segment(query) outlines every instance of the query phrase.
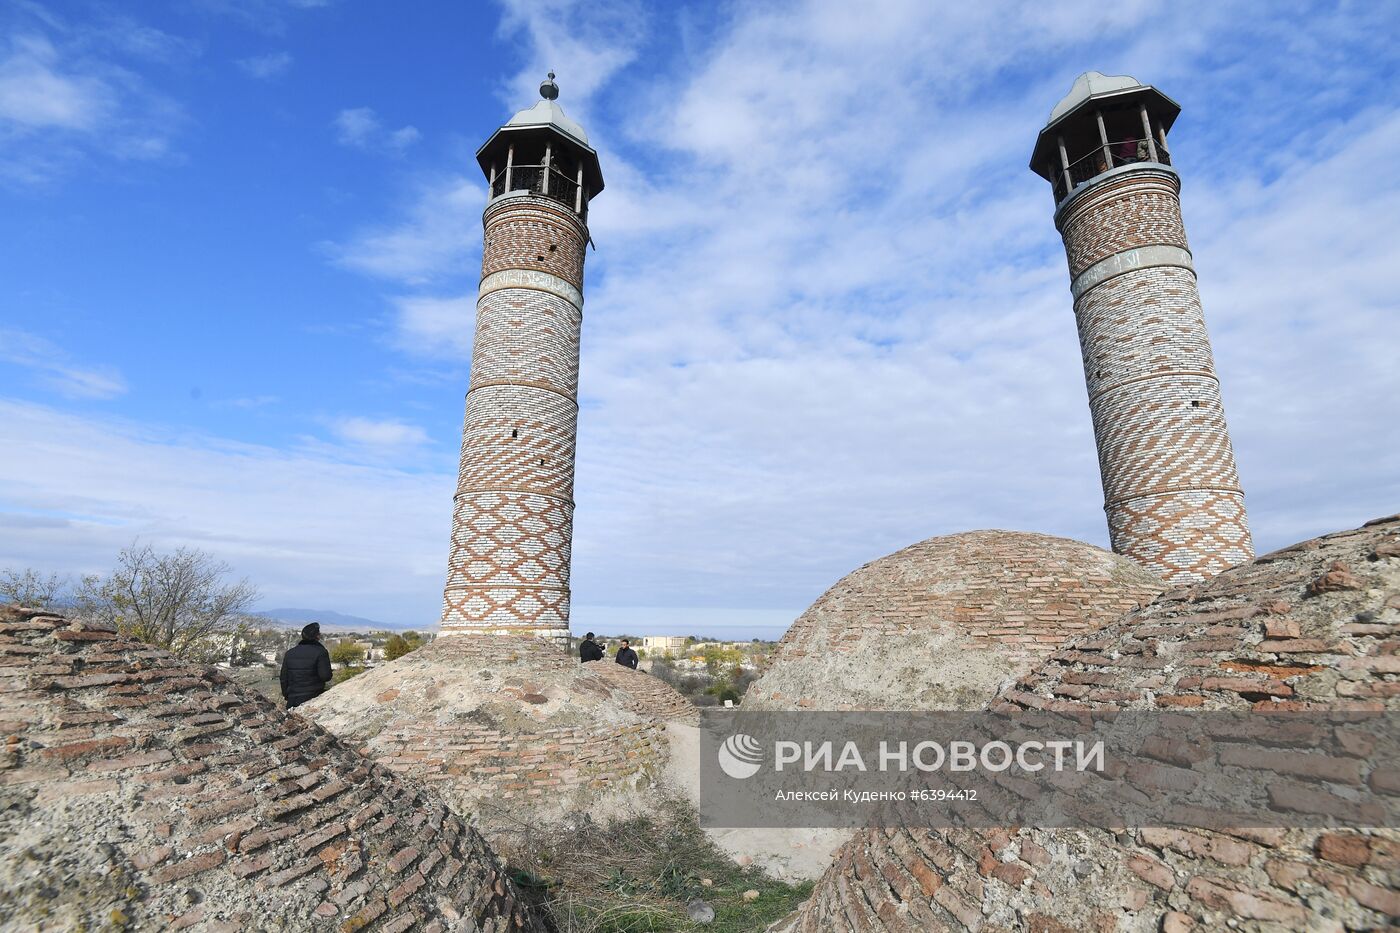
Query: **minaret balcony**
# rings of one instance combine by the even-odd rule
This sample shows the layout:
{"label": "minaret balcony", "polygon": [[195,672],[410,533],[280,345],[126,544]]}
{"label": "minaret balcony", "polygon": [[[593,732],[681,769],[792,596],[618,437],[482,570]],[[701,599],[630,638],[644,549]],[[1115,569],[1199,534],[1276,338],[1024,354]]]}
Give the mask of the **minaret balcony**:
{"label": "minaret balcony", "polygon": [[540,164],[513,164],[508,172],[498,173],[491,185],[490,198],[494,199],[510,193],[523,192],[556,200],[578,213],[586,221],[588,200],[587,196],[579,197],[579,184],[576,178],[561,171],[557,168]]}
{"label": "minaret balcony", "polygon": [[1095,144],[1090,151],[1071,161],[1064,170],[1053,172],[1053,192],[1056,205],[1060,205],[1085,184],[1116,168],[1142,163],[1151,163],[1171,167],[1171,158],[1163,143],[1148,137],[1124,139],[1107,145]]}

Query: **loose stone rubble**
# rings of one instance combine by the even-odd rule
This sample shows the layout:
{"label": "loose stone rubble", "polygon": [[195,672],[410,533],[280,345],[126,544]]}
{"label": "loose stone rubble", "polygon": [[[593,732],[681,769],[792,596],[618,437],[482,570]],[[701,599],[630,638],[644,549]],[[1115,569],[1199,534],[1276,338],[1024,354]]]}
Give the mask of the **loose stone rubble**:
{"label": "loose stone rubble", "polygon": [[[801,909],[771,929],[788,933],[853,929],[877,931],[1163,931],[1359,931],[1391,928],[1400,923],[1400,833],[1392,829],[1323,830],[1221,827],[1215,830],[1139,829],[1126,831],[1007,828],[986,830],[887,829],[862,831],[846,844]],[[1091,709],[1314,710],[1400,710],[1400,515],[1355,529],[1303,542],[1163,596],[1099,632],[1068,643],[999,696],[992,708],[1073,711]],[[1340,770],[1300,754],[1270,759],[1294,806],[1335,807],[1337,798],[1314,793]],[[1400,796],[1400,771],[1378,767],[1362,775],[1359,746],[1349,768],[1375,792]],[[1163,761],[1155,779],[1168,780],[1189,761]]]}
{"label": "loose stone rubble", "polygon": [[1040,534],[990,530],[931,538],[861,567],[835,584],[794,622],[778,646],[768,671],[748,689],[744,708],[844,710],[977,709],[1070,636],[1094,630],[1157,596],[1166,585],[1128,559],[1077,541]]}
{"label": "loose stone rubble", "polygon": [[0,930],[243,930],[540,931],[484,839],[445,806],[437,795],[364,758],[313,723],[236,684],[213,669],[196,667],[106,629],[31,609],[0,606],[0,861]]}

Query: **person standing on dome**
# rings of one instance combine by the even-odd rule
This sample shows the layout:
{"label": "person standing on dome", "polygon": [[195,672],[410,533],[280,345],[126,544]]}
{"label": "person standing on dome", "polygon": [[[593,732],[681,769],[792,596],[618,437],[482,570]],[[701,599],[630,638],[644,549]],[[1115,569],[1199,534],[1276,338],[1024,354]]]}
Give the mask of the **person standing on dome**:
{"label": "person standing on dome", "polygon": [[579,646],[580,659],[581,663],[602,660],[604,656],[604,651],[594,639],[595,637],[593,632],[588,632]]}
{"label": "person standing on dome", "polygon": [[281,691],[289,710],[323,693],[332,677],[330,657],[327,650],[320,642],[320,623],[312,622],[303,627],[300,642],[285,653],[280,673]]}
{"label": "person standing on dome", "polygon": [[633,669],[638,668],[638,657],[635,651],[631,648],[627,639],[622,639],[620,646],[615,657],[615,662],[626,667]]}

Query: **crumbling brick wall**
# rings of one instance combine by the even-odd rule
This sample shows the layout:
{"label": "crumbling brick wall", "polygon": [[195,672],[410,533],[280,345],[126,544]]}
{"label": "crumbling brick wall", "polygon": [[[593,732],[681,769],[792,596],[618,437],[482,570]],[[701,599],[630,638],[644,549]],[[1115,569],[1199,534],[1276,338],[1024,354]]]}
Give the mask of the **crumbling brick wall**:
{"label": "crumbling brick wall", "polygon": [[[1392,829],[1289,829],[1222,826],[1199,830],[1139,828],[1117,833],[1098,829],[895,829],[862,831],[844,846],[806,904],[774,930],[826,933],[843,930],[898,931],[1133,931],[1175,933],[1228,929],[1263,932],[1380,930],[1400,924],[1400,833]],[[1212,709],[1266,712],[1281,709],[1400,710],[1400,515],[1359,528],[1300,543],[1165,596],[1098,633],[1069,643],[1000,696],[996,708],[1070,712],[1091,709]],[[1288,806],[1337,807],[1336,798],[1306,792],[1334,774],[1352,772],[1374,792],[1400,797],[1400,783],[1393,768],[1362,773],[1358,756],[1321,764],[1289,754],[1268,759],[1282,788],[1298,788]],[[1190,763],[1162,761],[1161,780]]]}
{"label": "crumbling brick wall", "polygon": [[445,931],[469,922],[490,931],[538,929],[486,842],[432,792],[361,756],[310,721],[240,687],[213,669],[195,667],[97,626],[34,610],[0,607],[0,865],[0,927],[7,929],[305,929]]}

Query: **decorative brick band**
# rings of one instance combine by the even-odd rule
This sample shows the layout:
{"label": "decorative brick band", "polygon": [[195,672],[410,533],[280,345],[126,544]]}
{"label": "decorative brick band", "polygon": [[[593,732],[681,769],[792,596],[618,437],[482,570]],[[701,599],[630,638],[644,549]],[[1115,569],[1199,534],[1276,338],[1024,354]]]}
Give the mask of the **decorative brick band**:
{"label": "decorative brick band", "polygon": [[588,238],[587,229],[578,217],[558,202],[540,196],[518,196],[498,199],[488,204],[483,216],[484,227],[482,279],[505,270],[544,272],[559,277],[581,293],[585,246]]}
{"label": "decorative brick band", "polygon": [[583,294],[567,281],[550,273],[524,269],[507,269],[489,275],[482,279],[479,288],[479,301],[495,291],[511,288],[531,289],[545,292],[566,300],[580,310],[583,306]]}
{"label": "decorative brick band", "polygon": [[1253,548],[1192,261],[1181,219],[1176,173],[1153,166],[1122,168],[1078,192],[1057,214],[1072,275],[1072,290],[1113,548],[1175,585],[1197,581],[1253,557]]}
{"label": "decorative brick band", "polygon": [[1127,250],[1108,257],[1091,266],[1075,277],[1071,284],[1071,293],[1076,300],[1086,291],[1116,276],[1141,269],[1164,266],[1174,266],[1189,270],[1195,275],[1190,250],[1170,245],[1148,245]]}

